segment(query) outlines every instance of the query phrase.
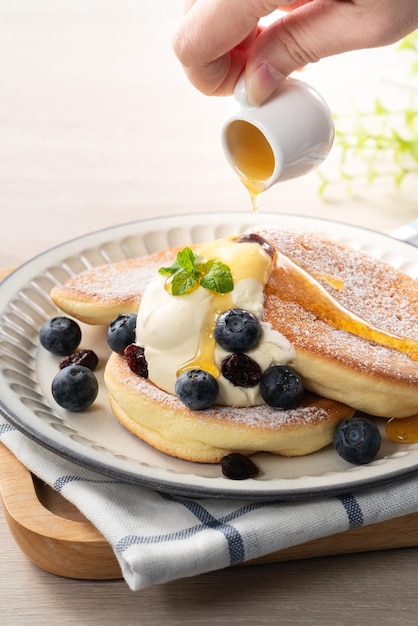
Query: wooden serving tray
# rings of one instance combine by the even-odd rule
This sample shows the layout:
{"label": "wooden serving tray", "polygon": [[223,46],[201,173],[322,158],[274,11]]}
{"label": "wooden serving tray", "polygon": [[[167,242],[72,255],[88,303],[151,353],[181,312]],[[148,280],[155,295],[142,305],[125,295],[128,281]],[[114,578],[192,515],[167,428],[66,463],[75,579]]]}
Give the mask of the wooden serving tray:
{"label": "wooden serving tray", "polygon": [[[71,503],[28,471],[6,447],[0,444],[0,489],[5,515],[11,532],[18,546],[29,559],[43,570],[62,577],[85,579],[111,579],[122,578],[121,570],[111,547],[98,530]],[[340,533],[280,551],[249,562],[253,564],[294,560],[330,555],[416,546],[418,542],[418,513]]]}
{"label": "wooden serving tray", "polygon": [[[55,575],[71,578],[104,580],[122,578],[120,567],[112,549],[104,537],[83,515],[78,509],[29,471],[4,445],[0,444],[0,492],[6,519],[15,541],[25,555],[40,568]],[[418,546],[418,512],[383,522],[351,530],[282,550],[249,562],[254,564],[302,559],[330,555]],[[12,268],[0,270],[0,280],[8,274]]]}

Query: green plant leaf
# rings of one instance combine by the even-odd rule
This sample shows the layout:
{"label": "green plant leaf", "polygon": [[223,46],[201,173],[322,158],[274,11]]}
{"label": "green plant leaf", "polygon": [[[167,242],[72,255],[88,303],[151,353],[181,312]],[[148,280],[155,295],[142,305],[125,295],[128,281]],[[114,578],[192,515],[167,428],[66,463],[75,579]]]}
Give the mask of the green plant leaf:
{"label": "green plant leaf", "polygon": [[344,183],[347,191],[351,191],[352,184],[359,179],[372,184],[384,177],[392,179],[395,187],[399,188],[406,176],[418,175],[418,30],[405,37],[395,49],[395,54],[407,54],[406,74],[403,80],[399,78],[399,83],[408,97],[403,107],[398,104],[394,107],[386,104],[384,98],[376,96],[370,104],[370,110],[355,109],[353,113],[342,115],[333,114],[336,126],[334,146],[339,150],[339,170],[336,176],[328,177],[320,174],[319,195],[323,198],[328,188],[336,183]]}
{"label": "green plant leaf", "polygon": [[379,98],[375,98],[374,111],[376,115],[384,115],[388,113],[388,110],[383,104]]}

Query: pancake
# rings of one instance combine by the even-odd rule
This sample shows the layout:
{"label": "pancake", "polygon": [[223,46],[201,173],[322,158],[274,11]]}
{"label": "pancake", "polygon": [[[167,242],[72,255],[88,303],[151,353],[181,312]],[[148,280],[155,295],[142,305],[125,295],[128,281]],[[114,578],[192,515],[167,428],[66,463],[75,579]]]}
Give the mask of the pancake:
{"label": "pancake", "polygon": [[[318,395],[344,404],[366,413],[389,418],[409,417],[418,413],[418,361],[397,349],[380,345],[375,341],[366,340],[347,330],[339,330],[325,321],[305,303],[303,293],[297,302],[282,295],[283,275],[275,266],[266,287],[264,319],[292,342],[297,355],[290,365],[302,376],[306,389]],[[383,261],[335,242],[321,235],[273,226],[249,229],[263,237],[314,278],[317,285],[344,307],[382,331],[418,342],[418,283]],[[177,248],[137,259],[120,262],[86,271],[51,291],[51,297],[63,311],[81,320],[99,324],[108,323],[119,313],[136,312],[145,286],[158,267],[165,265],[174,259]]]}
{"label": "pancake", "polygon": [[307,393],[295,409],[279,411],[266,405],[244,408],[221,407],[217,406],[201,411],[194,411],[187,408],[175,397],[159,389],[149,381],[135,374],[130,370],[124,357],[113,352],[105,368],[105,382],[109,395],[112,411],[124,427],[157,449],[167,454],[194,462],[217,463],[227,454],[237,452],[248,455],[262,451],[284,456],[302,456],[321,449],[331,443],[336,426],[341,420],[351,418],[355,411],[344,405]]}
{"label": "pancake", "polygon": [[66,313],[83,322],[94,325],[103,324],[108,324],[116,318],[119,313],[137,313],[141,296],[150,280],[157,273],[158,268],[171,262],[177,252],[178,248],[171,248],[154,254],[138,258],[121,261],[96,267],[78,274],[61,285],[57,285],[52,288],[50,295],[54,303]]}
{"label": "pancake", "polygon": [[311,273],[325,289],[344,307],[380,330],[411,340],[414,359],[397,349],[385,347],[374,341],[365,341],[353,332],[339,331],[305,306],[286,300],[280,292],[282,276],[274,270],[267,286],[265,302],[265,319],[286,336],[296,349],[296,358],[291,364],[302,377],[306,388],[317,393],[352,406],[358,410],[373,415],[390,418],[408,417],[418,413],[418,282],[385,263],[341,244],[330,244],[329,240],[308,234],[270,232],[260,231],[274,245],[288,252],[297,263]]}

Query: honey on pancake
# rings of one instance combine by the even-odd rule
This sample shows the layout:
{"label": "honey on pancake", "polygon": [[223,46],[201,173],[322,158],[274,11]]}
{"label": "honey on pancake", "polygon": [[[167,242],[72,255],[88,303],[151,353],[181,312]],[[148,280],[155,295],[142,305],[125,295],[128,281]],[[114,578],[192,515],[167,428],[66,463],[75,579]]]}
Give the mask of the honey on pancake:
{"label": "honey on pancake", "polygon": [[389,420],[386,425],[386,433],[389,439],[396,443],[405,444],[410,444],[418,442],[418,415],[407,418],[394,418]]}
{"label": "honey on pancake", "polygon": [[310,311],[327,324],[337,329],[351,333],[362,339],[376,343],[384,347],[393,348],[405,354],[413,360],[418,362],[418,342],[412,339],[402,337],[383,331],[378,328],[368,324],[365,320],[348,310],[343,306],[329,293],[307,272],[278,250],[276,250],[276,269],[266,287],[266,292],[279,293],[282,299],[293,302]]}
{"label": "honey on pancake", "polygon": [[222,312],[233,307],[233,301],[229,294],[214,294],[209,307],[205,315],[200,334],[197,351],[193,358],[182,365],[177,371],[177,377],[186,371],[194,369],[200,369],[207,372],[216,378],[218,378],[220,374],[219,370],[214,360],[215,342],[213,331],[217,316]]}
{"label": "honey on pancake", "polygon": [[258,211],[258,199],[260,194],[265,190],[267,180],[272,176],[275,166],[275,159],[272,148],[263,133],[256,127],[248,122],[240,120],[233,121],[228,129],[228,140],[230,152],[234,165],[236,171],[241,181],[249,191],[254,211]]}
{"label": "honey on pancake", "polygon": [[[239,242],[232,236],[203,245],[196,249],[196,253],[206,259],[216,258],[229,266],[235,283],[243,279],[254,279],[264,286],[269,278],[272,265],[272,258],[258,242],[250,241]],[[221,294],[213,292],[203,322],[196,353],[193,358],[182,365],[177,372],[177,376],[188,370],[195,369],[205,370],[216,378],[221,374],[214,361],[215,343],[213,332],[217,316],[224,311],[234,307],[234,303],[230,293]]]}
{"label": "honey on pancake", "polygon": [[338,277],[327,274],[318,274],[316,273],[311,275],[317,280],[322,280],[326,282],[333,287],[336,291],[340,291],[343,289],[344,285],[344,281],[339,278]]}

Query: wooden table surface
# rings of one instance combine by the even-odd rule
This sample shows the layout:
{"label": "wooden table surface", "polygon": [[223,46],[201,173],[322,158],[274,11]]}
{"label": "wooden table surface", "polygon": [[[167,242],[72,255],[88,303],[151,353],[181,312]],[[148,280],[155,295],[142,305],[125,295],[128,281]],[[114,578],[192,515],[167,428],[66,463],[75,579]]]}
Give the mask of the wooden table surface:
{"label": "wooden table surface", "polygon": [[[204,97],[189,85],[171,50],[171,38],[181,12],[181,1],[53,0],[3,0],[0,4],[0,268],[21,264],[44,250],[86,232],[137,219],[194,212],[251,211],[249,197],[226,162],[220,148],[219,127],[230,101]],[[26,624],[128,625],[197,624],[267,624],[346,625],[416,624],[418,580],[418,554],[415,548],[235,568],[154,587],[133,594],[122,580],[106,582],[82,581],[59,578],[39,570],[19,551],[0,513],[0,620],[4,626]],[[316,173],[273,188],[261,200],[261,211],[284,212],[330,218],[387,232],[417,217],[418,180],[412,176],[399,191],[388,181],[356,187],[351,197],[340,184],[332,188],[324,200],[318,196],[319,179]],[[372,95],[379,75],[398,75],[399,59],[390,48],[325,60],[303,74],[326,98],[335,113],[350,105],[354,96],[360,100]],[[326,167],[338,171],[338,153],[334,150]]]}

